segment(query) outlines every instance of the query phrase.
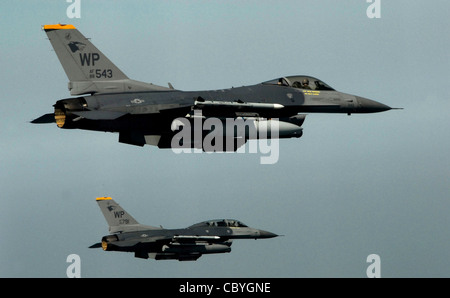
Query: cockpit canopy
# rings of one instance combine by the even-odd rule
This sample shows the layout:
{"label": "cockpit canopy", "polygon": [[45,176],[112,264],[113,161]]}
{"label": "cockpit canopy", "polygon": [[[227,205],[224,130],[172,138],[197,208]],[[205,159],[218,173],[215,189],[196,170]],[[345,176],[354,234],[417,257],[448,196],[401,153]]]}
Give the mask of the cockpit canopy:
{"label": "cockpit canopy", "polygon": [[261,84],[276,85],[290,87],[309,90],[329,90],[333,91],[335,90],[322,81],[316,78],[309,76],[304,76],[300,75],[298,76],[292,76],[284,77],[264,82]]}
{"label": "cockpit canopy", "polygon": [[195,224],[189,227],[189,228],[200,227],[247,227],[247,225],[246,225],[241,222],[237,220],[231,219],[218,219],[214,220],[210,220]]}

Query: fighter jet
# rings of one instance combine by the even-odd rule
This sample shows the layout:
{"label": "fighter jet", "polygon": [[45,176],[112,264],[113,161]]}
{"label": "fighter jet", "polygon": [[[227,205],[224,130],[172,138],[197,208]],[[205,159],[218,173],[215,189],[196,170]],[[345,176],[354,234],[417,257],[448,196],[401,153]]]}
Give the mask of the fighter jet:
{"label": "fighter jet", "polygon": [[[55,101],[53,113],[46,114],[30,122],[33,123],[56,123],[59,128],[68,129],[80,129],[118,133],[119,142],[139,146],[147,144],[165,148],[198,148],[208,151],[233,151],[250,139],[287,138],[298,138],[302,136],[302,126],[306,115],[301,113],[372,113],[390,110],[391,107],[369,99],[337,91],[319,79],[306,75],[287,76],[248,86],[208,91],[183,91],[175,89],[171,84],[165,87],[130,79],[84,36],[72,25],[68,24],[42,25],[69,80],[68,87],[71,96],[78,96]],[[215,143],[224,144],[234,142],[234,147],[216,146]],[[210,144],[215,146],[205,147],[205,138],[209,135]]]}
{"label": "fighter jet", "polygon": [[99,197],[96,200],[109,226],[110,235],[103,236],[101,242],[94,244],[89,248],[97,248],[102,247],[104,251],[111,251],[134,252],[136,258],[141,258],[145,259],[152,258],[158,260],[173,259],[181,261],[195,261],[204,254],[226,253],[231,252],[232,239],[257,239],[278,237],[278,235],[267,231],[251,228],[237,220],[231,219],[210,220],[195,224],[186,228],[178,229],[165,229],[161,227],[153,227],[140,224],[110,197]]}

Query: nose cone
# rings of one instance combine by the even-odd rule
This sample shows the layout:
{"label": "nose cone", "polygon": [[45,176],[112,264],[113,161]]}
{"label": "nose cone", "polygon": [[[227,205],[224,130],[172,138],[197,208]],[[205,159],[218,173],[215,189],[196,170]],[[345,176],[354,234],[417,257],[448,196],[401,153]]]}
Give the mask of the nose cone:
{"label": "nose cone", "polygon": [[389,110],[393,109],[392,108],[379,102],[365,98],[357,96],[356,95],[357,102],[358,100],[358,105],[357,112],[362,113],[372,113],[381,112]]}
{"label": "nose cone", "polygon": [[257,238],[270,238],[277,237],[278,235],[267,231],[261,230],[259,230],[259,237]]}

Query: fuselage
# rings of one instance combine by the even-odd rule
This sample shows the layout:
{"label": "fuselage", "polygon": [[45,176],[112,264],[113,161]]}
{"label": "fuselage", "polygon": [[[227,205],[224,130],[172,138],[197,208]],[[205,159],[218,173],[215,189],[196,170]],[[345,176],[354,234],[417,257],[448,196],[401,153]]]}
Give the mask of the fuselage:
{"label": "fuselage", "polygon": [[[203,116],[210,117],[220,117],[253,116],[271,118],[280,118],[292,116],[301,113],[369,113],[385,111],[391,108],[377,102],[357,96],[332,90],[307,90],[286,86],[281,86],[262,83],[262,84],[225,89],[205,91],[185,91],[175,90],[109,94],[101,94],[60,100],[55,105],[55,112],[63,113],[65,120],[57,123],[60,128],[75,128],[117,132],[129,129],[136,129],[145,130],[146,134],[159,133],[170,129],[170,125],[173,119],[186,116],[199,101],[236,103],[235,106],[210,106],[202,109]],[[78,116],[75,112],[88,111],[114,112],[126,114],[126,116],[115,119],[91,119]],[[256,109],[247,106],[243,103],[266,104],[275,104],[283,106],[277,109]],[[241,102],[243,107],[238,107]]]}
{"label": "fuselage", "polygon": [[[165,87],[130,79],[88,39],[71,24],[54,24],[43,26],[69,80],[68,87],[71,95],[81,97],[63,99],[56,102],[53,114],[46,114],[32,121],[32,123],[56,123],[59,128],[115,132],[119,132],[119,142],[139,146],[147,144],[165,148],[183,147],[200,148],[206,151],[220,151],[221,143],[232,144],[224,151],[234,150],[248,140],[270,138],[298,138],[302,136],[302,124],[305,116],[300,113],[371,113],[385,111],[392,108],[378,102],[354,95],[339,92],[322,81],[309,75],[297,75],[283,77],[253,85],[224,89],[205,91],[187,91],[175,90],[171,84]],[[246,120],[245,130],[229,124],[228,119],[242,119]],[[201,127],[192,123],[194,119],[202,119]],[[234,136],[230,136],[233,129],[237,132]],[[180,121],[183,116],[189,123]],[[187,132],[195,135],[189,138]],[[253,132],[247,134],[247,128]],[[194,133],[201,130],[201,135]]]}
{"label": "fuselage", "polygon": [[[228,227],[209,226],[205,228],[203,224],[197,226],[195,225],[188,228],[176,229],[156,229],[128,232],[104,236],[102,239],[102,245],[104,250],[113,251],[121,251],[132,252],[145,250],[147,252],[161,252],[162,244],[158,240],[166,241],[165,245],[175,245],[179,242],[188,247],[190,245],[205,246],[216,244],[228,246],[232,244],[231,240],[236,239],[249,239],[272,238],[278,235],[266,231],[248,227]],[[165,240],[173,238],[173,243]]]}

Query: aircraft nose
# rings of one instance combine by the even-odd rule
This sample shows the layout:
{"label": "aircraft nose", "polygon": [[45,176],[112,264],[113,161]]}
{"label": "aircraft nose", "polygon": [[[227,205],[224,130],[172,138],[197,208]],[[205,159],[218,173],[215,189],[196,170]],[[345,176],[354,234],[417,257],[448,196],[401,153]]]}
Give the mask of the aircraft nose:
{"label": "aircraft nose", "polygon": [[267,231],[261,230],[259,230],[259,238],[270,238],[277,237],[278,235]]}
{"label": "aircraft nose", "polygon": [[392,108],[379,102],[365,98],[357,96],[356,96],[359,106],[358,111],[361,113],[370,113],[381,112],[389,110],[393,109]]}

